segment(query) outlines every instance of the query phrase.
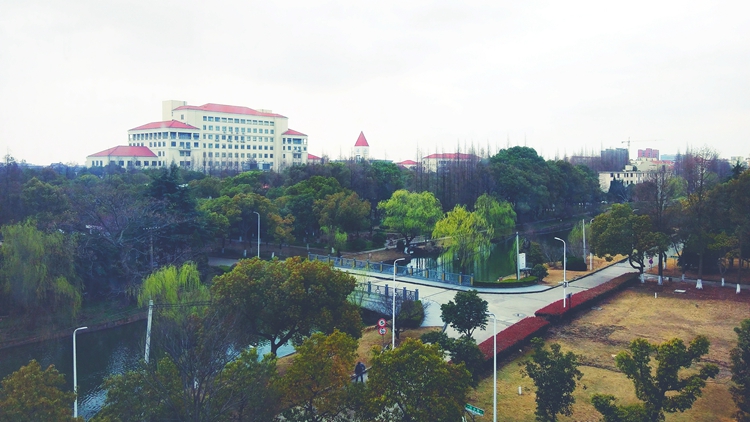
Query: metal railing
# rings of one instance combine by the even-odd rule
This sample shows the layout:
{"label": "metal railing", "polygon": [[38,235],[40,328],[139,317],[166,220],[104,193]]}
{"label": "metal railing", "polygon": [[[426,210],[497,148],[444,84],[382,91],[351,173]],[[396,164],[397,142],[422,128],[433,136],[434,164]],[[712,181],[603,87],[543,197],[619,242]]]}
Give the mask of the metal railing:
{"label": "metal railing", "polygon": [[[396,269],[396,275],[409,277],[443,283],[453,285],[473,285],[474,281],[473,275],[457,273],[451,273],[430,268],[420,269],[409,266],[402,266],[398,265]],[[336,268],[362,270],[370,272],[391,275],[394,273],[394,265],[381,262],[371,262],[368,260],[359,260],[351,258],[334,257],[327,255],[312,254],[308,254],[308,259],[312,261],[320,261],[330,263]]]}

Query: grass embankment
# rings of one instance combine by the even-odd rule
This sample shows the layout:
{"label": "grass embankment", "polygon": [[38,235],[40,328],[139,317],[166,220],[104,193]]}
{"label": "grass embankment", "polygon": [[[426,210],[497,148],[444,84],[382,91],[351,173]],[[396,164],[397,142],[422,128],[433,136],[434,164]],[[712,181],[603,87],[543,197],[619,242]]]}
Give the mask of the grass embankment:
{"label": "grass embankment", "polygon": [[[729,370],[729,352],[736,344],[736,335],[732,329],[750,315],[750,295],[736,296],[729,288],[710,287],[703,291],[696,291],[688,286],[686,294],[674,293],[674,289],[686,289],[686,284],[674,283],[661,288],[652,284],[638,285],[603,301],[598,306],[602,310],[592,310],[574,319],[570,323],[551,328],[546,338],[548,343],[555,342],[560,343],[564,351],[570,350],[582,356],[584,364],[581,368],[584,375],[575,393],[576,400],[571,417],[561,417],[560,421],[598,421],[602,416],[590,405],[590,397],[595,393],[612,394],[619,398],[618,403],[636,403],[632,382],[616,369],[613,355],[626,348],[630,341],[638,337],[645,338],[652,342],[662,342],[677,336],[687,342],[700,334],[706,335],[711,342],[710,352],[704,359],[716,364],[722,369],[716,379],[708,381],[702,397],[695,402],[693,408],[683,413],[668,414],[666,421],[731,421],[736,408],[728,391],[731,374]],[[533,382],[528,378],[521,378],[519,365],[529,354],[524,354],[504,364],[498,372],[498,420],[511,421],[533,421],[535,407]],[[492,376],[489,372],[469,401],[492,414]],[[518,395],[518,386],[523,388],[523,395]],[[656,290],[659,297],[653,298]]]}

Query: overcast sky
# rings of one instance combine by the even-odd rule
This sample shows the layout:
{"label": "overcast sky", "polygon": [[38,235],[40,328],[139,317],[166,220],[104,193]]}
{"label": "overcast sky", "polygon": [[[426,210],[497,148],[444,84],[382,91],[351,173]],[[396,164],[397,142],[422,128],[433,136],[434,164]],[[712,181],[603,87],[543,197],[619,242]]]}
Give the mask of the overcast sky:
{"label": "overcast sky", "polygon": [[161,100],[173,99],[199,105],[211,102],[271,110],[289,117],[289,127],[308,134],[311,154],[348,155],[361,130],[371,144],[371,157],[399,160],[472,146],[493,151],[511,145],[529,145],[548,158],[623,146],[622,141],[632,138],[631,157],[638,148],[654,147],[667,154],[709,144],[724,157],[750,155],[750,2],[585,2],[315,1],[279,1],[3,0],[0,4],[0,148],[17,159],[37,164],[57,162],[84,164],[86,156],[116,145],[127,145],[127,129],[161,119]]}

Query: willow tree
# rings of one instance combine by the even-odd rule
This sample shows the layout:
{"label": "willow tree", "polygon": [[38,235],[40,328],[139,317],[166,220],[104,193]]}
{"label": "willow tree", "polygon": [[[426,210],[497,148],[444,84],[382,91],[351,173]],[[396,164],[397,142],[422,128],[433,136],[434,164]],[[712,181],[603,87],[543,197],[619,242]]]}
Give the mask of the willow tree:
{"label": "willow tree", "polygon": [[445,238],[445,243],[462,270],[465,269],[472,260],[474,254],[490,246],[490,242],[493,237],[494,229],[479,213],[467,211],[462,205],[457,205],[452,211],[448,212],[446,216],[437,222],[432,234],[432,238]]}
{"label": "willow tree", "polygon": [[81,305],[81,294],[75,273],[74,253],[76,249],[75,240],[69,236],[60,232],[45,233],[39,230],[30,222],[5,226],[0,231],[3,237],[3,245],[0,251],[3,264],[0,270],[0,292],[8,296],[12,308],[31,316],[30,324],[33,328],[39,315],[51,313],[61,313],[74,318]]}
{"label": "willow tree", "polygon": [[[200,282],[200,274],[195,263],[187,262],[180,267],[170,266],[161,268],[147,277],[139,290],[137,296],[139,306],[146,306],[150,300],[165,305],[186,305],[192,303],[202,303],[204,307],[210,296],[208,288]],[[174,318],[183,313],[176,312],[176,308],[165,308],[162,312],[166,316]]]}

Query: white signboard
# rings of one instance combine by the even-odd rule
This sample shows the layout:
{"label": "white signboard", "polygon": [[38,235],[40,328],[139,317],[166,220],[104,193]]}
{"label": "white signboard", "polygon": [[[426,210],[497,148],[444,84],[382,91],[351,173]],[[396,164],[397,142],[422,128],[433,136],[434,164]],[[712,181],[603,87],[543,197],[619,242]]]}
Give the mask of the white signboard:
{"label": "white signboard", "polygon": [[518,260],[519,266],[518,268],[522,269],[527,268],[526,265],[526,254],[524,253],[520,253],[518,256]]}

